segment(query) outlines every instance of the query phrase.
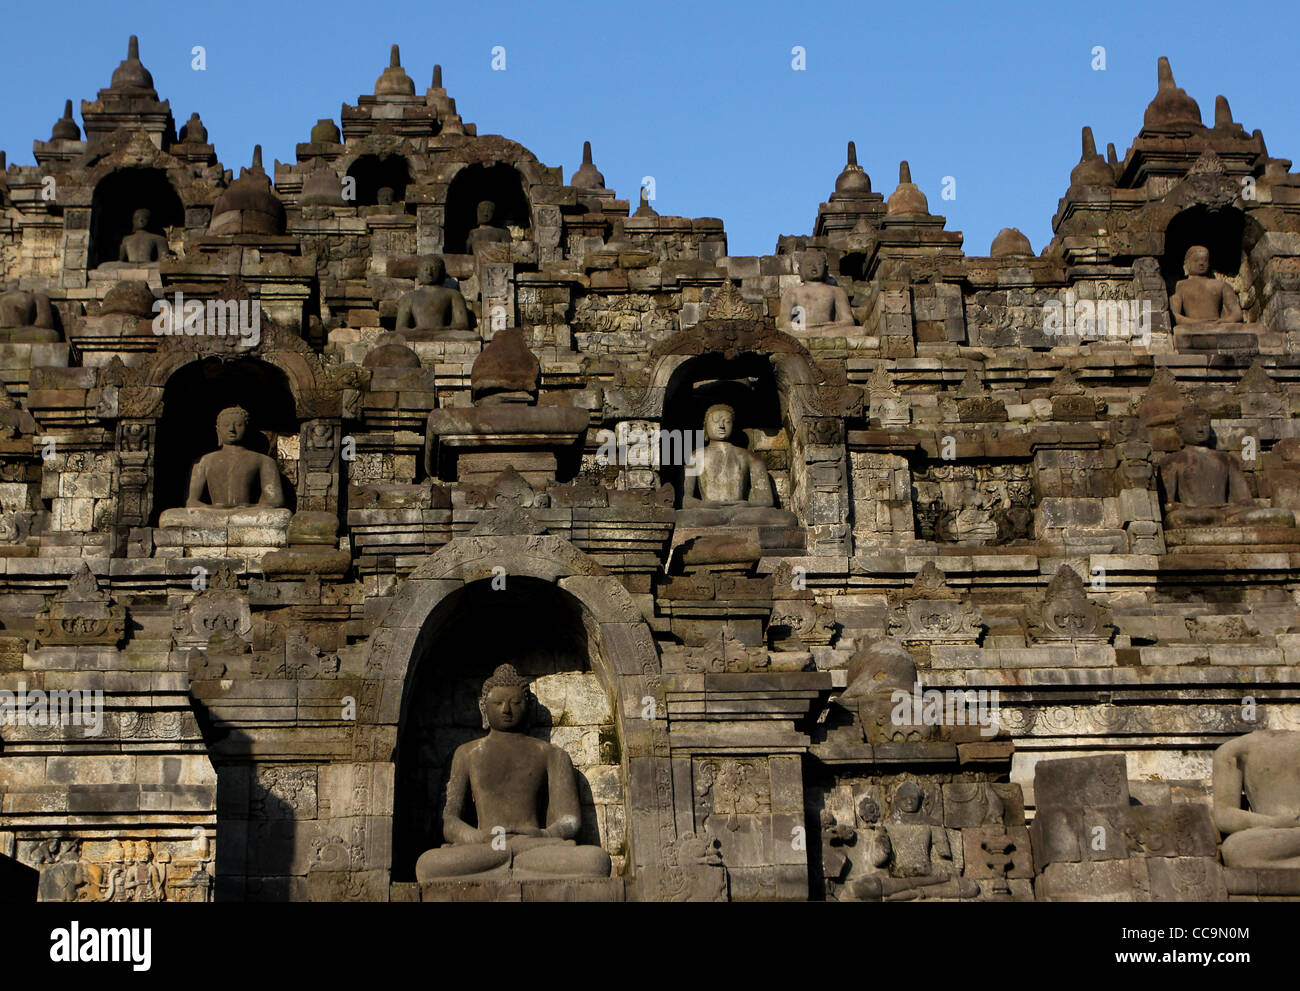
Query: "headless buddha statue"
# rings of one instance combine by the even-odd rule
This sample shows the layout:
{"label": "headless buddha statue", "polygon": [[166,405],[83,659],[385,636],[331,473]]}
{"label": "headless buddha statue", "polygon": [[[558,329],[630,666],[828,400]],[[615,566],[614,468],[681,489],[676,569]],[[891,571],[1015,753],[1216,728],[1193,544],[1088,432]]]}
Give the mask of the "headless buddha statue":
{"label": "headless buddha statue", "polygon": [[[575,844],[581,821],[575,769],[565,750],[526,734],[536,701],[528,687],[528,681],[507,664],[499,666],[482,687],[479,703],[488,735],[458,747],[453,754],[442,821],[447,845],[424,852],[416,863],[416,877],[421,882],[491,873],[546,877],[609,877],[611,868],[610,856],[600,847]],[[467,797],[472,801],[477,825],[470,825],[464,818]],[[539,805],[545,808],[544,824],[538,818]]]}
{"label": "headless buddha statue", "polygon": [[[1230,741],[1214,751],[1212,768],[1214,821],[1224,838],[1221,849],[1224,865],[1231,868],[1275,868],[1300,869],[1300,731],[1258,730]],[[1243,797],[1249,809],[1242,809]]]}
{"label": "headless buddha statue", "polygon": [[57,326],[57,317],[48,297],[43,293],[22,290],[16,287],[0,292],[0,341],[25,342],[42,342],[59,341],[60,335]]}
{"label": "headless buddha statue", "polygon": [[[242,444],[249,422],[249,413],[240,407],[230,407],[219,413],[216,422],[220,449],[203,456],[194,467],[191,478],[187,503],[188,508],[234,509],[256,506],[270,508],[283,507],[284,501],[278,467],[272,458],[249,449]],[[202,499],[206,490],[209,500]]]}

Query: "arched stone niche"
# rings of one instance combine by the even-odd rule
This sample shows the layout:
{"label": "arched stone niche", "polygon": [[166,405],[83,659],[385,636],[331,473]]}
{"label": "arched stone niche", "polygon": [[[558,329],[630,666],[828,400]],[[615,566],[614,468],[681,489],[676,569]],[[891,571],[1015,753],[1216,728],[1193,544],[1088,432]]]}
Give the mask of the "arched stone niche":
{"label": "arched stone niche", "polygon": [[[496,617],[493,628],[518,639],[489,647],[504,659],[517,646],[528,664],[556,663],[554,652],[579,635],[586,636],[586,663],[609,701],[624,799],[625,876],[636,898],[672,898],[690,865],[678,862],[671,765],[668,755],[665,706],[658,654],[648,624],[621,583],[565,539],[551,535],[505,534],[456,538],[433,555],[401,584],[383,621],[371,637],[365,673],[374,690],[358,711],[358,735],[376,740],[372,759],[407,761],[420,738],[419,710],[430,699],[428,685],[466,683],[459,696],[454,688],[445,703],[453,705],[477,680],[487,661],[439,647],[455,643],[454,611],[461,605],[504,593],[491,590],[491,579],[504,577],[508,591],[515,582],[521,597],[533,596],[564,618],[563,632],[544,640],[536,655],[527,646],[542,631],[520,627],[508,609]],[[409,859],[417,841],[403,838],[407,825],[394,822],[394,851]],[[388,870],[395,881],[411,875],[413,863],[388,861],[363,868]],[[428,814],[441,815],[439,791],[420,798],[436,804]],[[579,672],[577,657],[563,657],[568,671]],[[469,726],[457,727],[473,737],[482,734]],[[406,767],[398,767],[397,780],[404,780]],[[461,722],[477,716],[464,713]]]}
{"label": "arched stone niche", "polygon": [[104,176],[95,186],[91,204],[88,268],[93,269],[104,263],[118,261],[119,248],[124,237],[132,233],[132,223],[134,212],[144,207],[152,213],[149,232],[166,236],[168,229],[184,227],[186,209],[162,168],[120,168]]}
{"label": "arched stone niche", "polygon": [[446,254],[467,253],[467,237],[477,225],[477,208],[480,201],[489,200],[497,206],[493,226],[523,231],[526,238],[532,228],[532,212],[521,173],[511,165],[499,162],[490,164],[471,164],[460,170],[451,181],[447,195],[444,219],[445,231],[444,242]]}
{"label": "arched stone niche", "polygon": [[1161,270],[1168,292],[1172,294],[1176,285],[1184,276],[1184,259],[1188,249],[1197,245],[1206,247],[1210,254],[1210,271],[1229,282],[1240,292],[1248,286],[1252,280],[1243,247],[1247,219],[1243,211],[1230,207],[1215,209],[1199,204],[1181,211],[1171,219],[1165,231],[1165,250],[1161,260]]}
{"label": "arched stone niche", "polygon": [[668,410],[669,389],[682,366],[686,380],[694,377],[688,366],[700,357],[710,359],[697,367],[754,368],[757,358],[768,364],[789,446],[788,508],[809,528],[809,553],[842,556],[851,553],[847,451],[844,420],[862,415],[863,391],[845,383],[843,377],[815,363],[801,342],[772,328],[768,319],[760,318],[729,283],[716,293],[703,320],[654,347],[648,388],[628,391],[628,412],[634,417],[663,422]]}
{"label": "arched stone niche", "polygon": [[358,157],[349,165],[346,174],[356,181],[356,200],[349,205],[362,206],[372,206],[377,204],[379,190],[385,187],[393,189],[393,203],[404,203],[407,185],[412,181],[410,163],[400,154],[389,153],[385,154],[365,154]]}
{"label": "arched stone niche", "polygon": [[509,663],[532,680],[531,689],[538,700],[531,735],[567,750],[577,772],[583,824],[577,842],[602,846],[614,860],[616,874],[621,866],[625,828],[624,788],[613,702],[591,660],[598,639],[585,622],[580,601],[557,585],[530,577],[514,577],[498,588],[489,579],[466,584],[443,600],[428,619],[433,629],[428,652],[416,662],[397,750],[394,825],[394,880],[411,881],[419,853],[444,842],[440,823],[451,756],[456,747],[485,735],[477,703],[482,683],[500,663]]}
{"label": "arched stone niche", "polygon": [[[735,412],[736,430],[733,442],[744,446],[763,460],[774,481],[779,506],[787,505],[790,495],[790,437],[786,428],[772,364],[764,354],[744,353],[729,358],[717,352],[688,358],[675,368],[664,389],[662,430],[673,431],[670,437],[689,436],[696,447],[703,446],[705,439],[694,431],[702,431],[705,413],[710,406],[721,403],[731,406]],[[660,481],[674,485],[676,505],[682,504],[684,465],[663,462],[660,466]],[[671,443],[668,449],[675,453],[676,449]]]}
{"label": "arched stone niche", "polygon": [[153,519],[164,510],[185,505],[191,470],[199,458],[219,447],[215,431],[216,417],[225,407],[240,406],[250,413],[250,425],[243,444],[252,450],[274,457],[280,466],[286,507],[296,508],[298,424],[293,395],[285,372],[271,363],[254,358],[225,361],[210,357],[180,367],[169,379],[163,391],[162,411],[158,420],[154,480]]}
{"label": "arched stone niche", "polygon": [[209,336],[158,338],[158,349],[145,364],[109,371],[108,378],[118,391],[117,448],[123,464],[118,483],[118,525],[154,526],[160,511],[184,504],[193,459],[216,447],[215,415],[229,405],[243,405],[251,412],[253,432],[267,431],[265,453],[278,457],[288,506],[303,509],[334,511],[338,506],[339,451],[343,413],[341,386],[327,377],[319,356],[301,339],[282,330],[264,315],[261,341],[254,348],[239,346],[238,339]]}

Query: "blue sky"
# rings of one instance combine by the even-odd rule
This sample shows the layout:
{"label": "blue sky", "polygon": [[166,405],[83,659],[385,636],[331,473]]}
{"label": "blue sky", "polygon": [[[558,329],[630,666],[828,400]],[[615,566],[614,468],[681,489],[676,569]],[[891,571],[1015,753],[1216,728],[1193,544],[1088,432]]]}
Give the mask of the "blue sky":
{"label": "blue sky", "polygon": [[[0,144],[13,164],[32,164],[31,140],[44,139],[70,96],[80,125],[80,102],[106,87],[132,32],[140,36],[142,58],[180,125],[197,109],[225,167],[237,169],[260,141],[267,162],[290,159],[314,122],[371,91],[395,41],[420,93],[438,61],[461,116],[487,133],[505,134],[571,177],[587,138],[608,184],[634,203],[642,176],[654,175],[662,214],[722,217],[733,255],[770,253],[780,234],[807,234],[844,161],[845,142],[852,137],[877,192],[894,190],[899,158],[909,159],[914,179],[972,254],[984,254],[1000,227],[1021,227],[1038,251],[1050,240],[1052,216],[1079,155],[1079,127],[1092,124],[1101,151],[1113,140],[1121,156],[1141,127],[1143,110],[1156,90],[1156,57],[1169,55],[1177,79],[1211,120],[1215,95],[1222,92],[1247,130],[1262,129],[1272,155],[1300,159],[1300,129],[1293,96],[1297,19],[1293,5],[1267,0],[1244,7],[1202,2],[1116,4],[1108,10],[1027,3],[672,2],[622,6],[583,2],[441,2],[284,4],[232,2],[220,6],[169,2],[13,7],[6,11],[7,53],[0,65]],[[192,46],[206,46],[207,70],[191,70]],[[956,178],[956,200],[940,199],[943,176]],[[492,71],[492,48],[506,48],[506,71]],[[1106,47],[1106,70],[1091,69],[1095,45]],[[795,45],[805,48],[806,70],[791,69]]]}

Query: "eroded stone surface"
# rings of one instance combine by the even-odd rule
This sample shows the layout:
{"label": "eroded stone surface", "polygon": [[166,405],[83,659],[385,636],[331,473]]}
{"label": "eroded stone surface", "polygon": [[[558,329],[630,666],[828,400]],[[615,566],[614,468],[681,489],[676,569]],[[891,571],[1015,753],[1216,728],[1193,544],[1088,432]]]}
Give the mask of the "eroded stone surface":
{"label": "eroded stone surface", "polygon": [[[109,84],[32,146],[36,164],[0,168],[0,691],[42,690],[65,707],[105,697],[101,717],[2,727],[0,859],[46,900],[1063,900],[1300,899],[1289,749],[1300,715],[1285,688],[1300,678],[1300,400],[1299,179],[1218,101],[1211,127],[1162,59],[1143,127],[1121,164],[1086,128],[1046,245],[1004,229],[981,257],[937,214],[905,164],[887,200],[857,161],[855,146],[809,226],[761,257],[729,257],[721,219],[677,217],[650,189],[622,199],[585,153],[573,176],[461,118],[437,68],[421,93],[394,48],[372,92],[304,130],[293,161],[228,173],[197,113],[179,129],[133,42]],[[505,662],[535,686],[538,703],[529,733],[482,730],[480,687]],[[523,756],[470,766],[503,737]],[[59,211],[36,195],[46,175],[59,176]],[[186,317],[153,325],[164,300]]]}

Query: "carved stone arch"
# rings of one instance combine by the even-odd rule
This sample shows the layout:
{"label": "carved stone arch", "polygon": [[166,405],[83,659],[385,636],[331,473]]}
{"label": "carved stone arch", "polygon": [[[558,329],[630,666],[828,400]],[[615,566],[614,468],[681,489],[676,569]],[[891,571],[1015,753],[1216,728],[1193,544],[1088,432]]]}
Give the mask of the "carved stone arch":
{"label": "carved stone arch", "polygon": [[293,396],[296,415],[301,419],[323,416],[339,415],[340,392],[328,381],[324,365],[319,355],[302,339],[271,324],[263,314],[264,327],[259,344],[250,347],[239,344],[238,339],[207,336],[160,338],[159,348],[146,362],[127,370],[122,391],[122,418],[150,418],[158,415],[164,389],[172,376],[187,365],[213,357],[226,361],[254,358],[278,367],[285,375]]}
{"label": "carved stone arch", "polygon": [[497,227],[513,227],[532,232],[539,226],[531,185],[517,163],[512,161],[493,160],[467,164],[453,175],[447,185],[443,208],[446,250],[452,253],[467,253],[466,238],[477,222],[475,214],[478,203],[489,199],[497,206],[493,222]]}
{"label": "carved stone arch", "polygon": [[[196,166],[157,148],[143,131],[118,133],[97,144],[91,152],[79,159],[59,182],[59,199],[65,210],[65,223],[84,226],[91,234],[82,251],[81,265],[89,268],[113,259],[109,242],[120,238],[123,226],[129,233],[129,213],[139,206],[146,206],[158,213],[160,201],[173,197],[177,206],[164,216],[155,216],[155,225],[192,228],[206,225],[213,202],[221,190],[221,169],[216,166]],[[146,197],[138,202],[123,202],[114,207],[119,216],[106,217],[103,190],[105,183],[124,182],[129,185],[133,176],[154,173],[167,188],[152,199]],[[117,201],[120,197],[115,195],[108,198]],[[70,256],[68,262],[79,261]]]}
{"label": "carved stone arch", "polygon": [[84,156],[73,163],[69,175],[75,187],[66,194],[61,190],[60,199],[67,205],[90,206],[94,190],[103,179],[114,172],[135,168],[155,169],[166,174],[168,181],[186,208],[210,206],[222,190],[220,179],[222,172],[218,166],[197,166],[156,147],[143,132],[117,132],[98,143]]}
{"label": "carved stone arch", "polygon": [[1246,232],[1248,223],[1254,223],[1238,204],[1216,205],[1212,203],[1187,202],[1178,204],[1179,209],[1168,209],[1162,230],[1164,237],[1164,253],[1161,259],[1161,268],[1168,290],[1171,294],[1177,282],[1183,278],[1183,259],[1188,248],[1195,244],[1206,246],[1210,253],[1210,270],[1235,283],[1239,291],[1247,289],[1252,281],[1247,255]]}
{"label": "carved stone arch", "polygon": [[[271,377],[288,389],[284,404],[274,401],[262,405],[284,413],[253,425],[281,436],[327,421],[336,449],[343,415],[341,386],[327,377],[322,361],[307,343],[266,319],[260,342],[254,347],[238,346],[238,339],[207,336],[158,338],[158,348],[144,363],[130,368],[116,367],[111,374],[118,384],[117,443],[124,469],[119,483],[124,494],[122,524],[145,525],[162,510],[180,504],[182,488],[188,479],[188,461],[209,439],[215,422],[205,422],[222,406],[207,408],[200,418],[184,417],[185,426],[178,425],[168,397],[177,393],[172,380],[213,359],[225,365],[252,361],[275,371]],[[300,478],[308,470],[300,466],[320,457],[320,451],[299,446]],[[263,391],[253,390],[245,404],[260,419],[254,404]],[[333,482],[327,499],[337,499],[337,484]],[[247,377],[242,369],[233,369],[234,375]],[[312,471],[325,471],[317,464]]]}
{"label": "carved stone arch", "polygon": [[663,423],[670,385],[691,360],[763,356],[769,362],[791,448],[790,507],[809,530],[813,552],[840,555],[851,554],[849,472],[845,420],[863,416],[864,393],[860,387],[847,384],[844,373],[819,365],[800,341],[774,328],[770,319],[761,317],[742,297],[730,280],[715,293],[701,322],[654,347],[648,387],[632,401],[641,407],[655,409],[654,418]]}
{"label": "carved stone arch", "polygon": [[349,143],[345,152],[332,160],[331,166],[345,175],[348,169],[359,158],[369,155],[383,156],[392,155],[399,155],[407,160],[411,167],[413,175],[418,171],[423,171],[430,168],[431,159],[427,153],[420,150],[407,138],[401,136],[388,134],[372,134]]}
{"label": "carved stone arch", "polygon": [[821,366],[797,339],[772,327],[770,321],[756,317],[748,319],[714,319],[707,317],[693,327],[675,334],[652,349],[648,393],[658,401],[657,414],[661,416],[664,393],[673,377],[683,365],[695,357],[714,356],[733,358],[746,354],[765,355],[772,367],[775,382],[787,415],[795,422],[807,416],[852,416],[860,414],[863,397],[861,388],[846,385],[843,373]]}
{"label": "carved stone arch", "polygon": [[[400,194],[394,198],[400,201],[405,199],[405,191],[412,185],[418,183],[429,169],[429,156],[420,151],[406,138],[388,134],[371,134],[350,144],[346,153],[333,161],[328,167],[332,169],[341,177],[355,175],[356,170],[369,159],[373,159],[382,166],[393,159],[401,159],[405,164],[405,176],[396,192]],[[352,205],[373,205],[373,198],[367,195],[362,182],[358,182],[358,199]]]}
{"label": "carved stone arch", "polygon": [[434,182],[449,183],[465,167],[475,165],[507,164],[516,168],[527,183],[539,183],[544,181],[543,167],[534,153],[520,143],[498,135],[479,136],[448,136],[446,148],[441,148],[431,178]]}
{"label": "carved stone arch", "polygon": [[406,707],[417,666],[427,654],[444,614],[458,593],[501,574],[493,568],[505,568],[506,580],[527,578],[555,585],[557,591],[575,600],[589,629],[596,635],[590,663],[610,695],[619,739],[625,787],[629,870],[646,898],[673,881],[677,871],[672,775],[667,742],[666,715],[659,655],[649,626],[622,583],[568,541],[552,535],[459,536],[434,554],[402,582],[382,623],[371,636],[365,671],[371,695],[358,712],[359,727],[389,728],[395,742],[408,715]]}

